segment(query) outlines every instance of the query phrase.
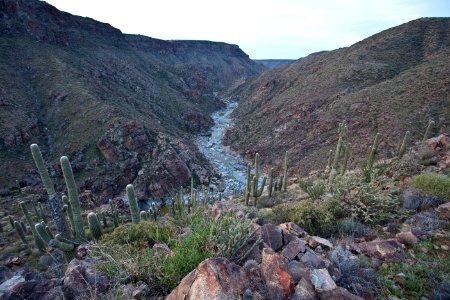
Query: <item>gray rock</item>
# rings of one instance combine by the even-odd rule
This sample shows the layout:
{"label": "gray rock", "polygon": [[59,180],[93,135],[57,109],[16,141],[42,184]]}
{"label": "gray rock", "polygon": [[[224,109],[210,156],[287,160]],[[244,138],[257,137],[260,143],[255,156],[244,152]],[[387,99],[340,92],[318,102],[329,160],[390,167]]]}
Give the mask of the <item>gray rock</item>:
{"label": "gray rock", "polygon": [[434,196],[428,195],[422,193],[416,189],[412,188],[406,188],[403,193],[403,208],[410,210],[423,210],[432,207],[436,207],[445,202],[440,198]]}
{"label": "gray rock", "polygon": [[0,296],[9,292],[13,287],[22,282],[25,282],[25,278],[23,276],[19,275],[15,275],[2,283],[1,285],[0,283]]}
{"label": "gray rock", "polygon": [[331,277],[329,273],[326,269],[315,269],[310,272],[310,279],[316,291],[320,292],[333,290],[334,289],[338,287]]}
{"label": "gray rock", "polygon": [[299,253],[304,253],[306,249],[304,241],[298,238],[297,238],[293,240],[282,249],[281,255],[283,256],[289,261],[293,260]]}
{"label": "gray rock", "polygon": [[310,269],[304,267],[304,265],[300,262],[294,260],[294,261],[289,262],[288,266],[288,270],[292,277],[294,284],[296,284],[304,277],[309,279],[309,275]]}
{"label": "gray rock", "polygon": [[315,252],[310,249],[307,249],[305,253],[301,256],[300,261],[307,267],[316,269],[317,268],[323,268],[325,267],[325,263],[323,259],[316,254],[315,253]]}

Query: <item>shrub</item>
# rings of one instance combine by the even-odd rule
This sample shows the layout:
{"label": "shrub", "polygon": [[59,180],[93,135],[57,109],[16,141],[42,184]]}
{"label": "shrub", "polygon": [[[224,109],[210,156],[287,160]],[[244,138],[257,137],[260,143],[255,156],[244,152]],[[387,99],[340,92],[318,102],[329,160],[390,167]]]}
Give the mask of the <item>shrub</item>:
{"label": "shrub", "polygon": [[155,222],[147,221],[142,221],[141,223],[135,224],[130,223],[122,225],[116,228],[112,233],[106,234],[102,237],[101,242],[112,245],[129,245],[141,247],[151,247],[154,243],[159,242],[169,243],[169,240],[174,236],[174,232],[171,228],[158,226]]}
{"label": "shrub", "polygon": [[326,190],[326,181],[322,179],[317,179],[313,181],[300,181],[299,184],[300,188],[306,192],[312,199],[317,200],[315,199],[320,199],[321,196],[325,194]]}
{"label": "shrub", "polygon": [[280,205],[273,208],[274,218],[278,223],[289,221],[296,223],[310,234],[324,236],[329,236],[334,230],[333,222],[334,218],[333,214],[330,212],[324,204],[318,205],[306,200],[294,204],[286,205]]}
{"label": "shrub", "polygon": [[368,229],[368,228],[358,221],[350,218],[345,218],[347,219],[342,219],[337,221],[336,226],[338,232],[341,236],[360,237],[364,236],[369,230]]}
{"label": "shrub", "polygon": [[336,207],[334,211],[338,218],[350,217],[360,222],[372,224],[379,224],[396,217],[400,214],[398,197],[393,190],[382,190],[379,186],[383,186],[382,177],[377,177],[375,181],[371,182],[366,182],[364,177],[361,173],[356,172],[352,173],[348,173],[342,176],[338,176],[329,184],[328,189],[333,195]]}
{"label": "shrub", "polygon": [[250,251],[260,243],[260,240],[252,239],[253,235],[251,224],[253,220],[245,219],[234,214],[227,214],[213,223],[211,228],[210,243],[213,247],[214,256],[220,256],[240,264],[248,255]]}
{"label": "shrub", "polygon": [[423,173],[412,177],[411,185],[426,193],[440,197],[444,198],[446,200],[450,200],[450,177],[448,176],[435,173]]}

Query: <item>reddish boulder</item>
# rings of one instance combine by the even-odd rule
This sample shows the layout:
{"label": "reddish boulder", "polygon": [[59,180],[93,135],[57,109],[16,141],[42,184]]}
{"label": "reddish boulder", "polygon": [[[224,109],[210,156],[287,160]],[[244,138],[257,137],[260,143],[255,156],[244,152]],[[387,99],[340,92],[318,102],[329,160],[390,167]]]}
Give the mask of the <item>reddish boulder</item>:
{"label": "reddish boulder", "polygon": [[308,241],[309,246],[314,249],[319,246],[320,246],[324,249],[332,249],[333,247],[333,245],[326,239],[316,236],[311,236]]}
{"label": "reddish boulder", "polygon": [[294,292],[294,286],[293,279],[289,272],[288,267],[281,255],[275,253],[272,249],[268,248],[264,248],[262,254],[261,273],[267,288],[269,299],[288,299],[290,295]]}
{"label": "reddish boulder", "polygon": [[225,300],[240,299],[241,296],[249,286],[249,281],[244,269],[224,258],[213,258],[204,261],[193,271],[183,278],[179,285],[167,296],[166,300],[176,300],[180,299],[189,300],[203,300],[216,299]]}

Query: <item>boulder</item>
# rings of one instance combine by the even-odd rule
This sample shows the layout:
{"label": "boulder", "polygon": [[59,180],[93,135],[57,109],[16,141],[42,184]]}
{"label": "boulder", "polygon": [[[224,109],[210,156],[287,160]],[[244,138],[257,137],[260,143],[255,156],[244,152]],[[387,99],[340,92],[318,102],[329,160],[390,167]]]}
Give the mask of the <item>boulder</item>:
{"label": "boulder", "polygon": [[10,288],[9,292],[5,295],[7,299],[13,300],[30,299],[40,299],[49,291],[56,287],[59,283],[59,279],[52,279],[50,280],[38,280],[22,281],[16,284]]}
{"label": "boulder", "polygon": [[17,285],[22,282],[25,282],[25,278],[23,276],[19,275],[15,275],[2,283],[1,285],[0,283],[0,296],[4,294],[7,294],[13,288]]}
{"label": "boulder", "polygon": [[450,220],[450,201],[439,206],[436,210],[436,211],[441,219],[445,219]]}
{"label": "boulder", "polygon": [[324,268],[326,265],[324,260],[313,251],[311,249],[307,248],[306,252],[300,257],[300,254],[298,257],[305,267],[312,268]]}
{"label": "boulder", "polygon": [[289,272],[288,267],[283,258],[280,254],[275,253],[271,248],[264,248],[262,254],[261,273],[267,288],[269,299],[288,299],[290,295],[294,292],[294,286],[293,279]]}
{"label": "boulder", "polygon": [[311,282],[309,278],[303,277],[300,281],[296,286],[294,292],[294,294],[288,299],[293,300],[313,300],[317,299],[317,294],[312,283]]}
{"label": "boulder", "polygon": [[301,279],[305,277],[309,280],[309,274],[310,270],[309,268],[305,268],[303,264],[300,262],[295,260],[288,263],[288,270],[292,277],[295,285],[296,284],[301,280]]}
{"label": "boulder", "polygon": [[291,261],[292,260],[300,253],[304,253],[306,249],[305,242],[302,240],[298,238],[294,239],[290,243],[283,247],[282,252],[281,250],[281,255],[285,257],[287,261]]}
{"label": "boulder", "polygon": [[282,230],[283,238],[283,243],[286,245],[292,240],[299,237],[302,238],[306,236],[307,234],[303,229],[294,223],[290,222],[286,222],[288,223],[283,223],[278,225],[278,229],[279,228]]}
{"label": "boulder", "polygon": [[108,277],[94,268],[93,263],[76,259],[74,259],[69,264],[66,270],[65,275],[63,278],[63,291],[67,299],[73,299],[92,296],[93,293],[104,292],[108,289],[109,281]]}
{"label": "boulder", "polygon": [[315,269],[310,272],[310,279],[316,291],[320,293],[321,292],[333,290],[337,288],[336,284],[331,277],[327,269]]}
{"label": "boulder", "polygon": [[412,188],[408,188],[403,191],[403,208],[410,210],[424,210],[429,208],[436,207],[443,203],[443,199],[433,196],[425,194],[416,189]]}
{"label": "boulder", "polygon": [[333,245],[326,239],[316,236],[311,236],[308,241],[309,246],[314,249],[319,246],[321,246],[322,249],[332,249],[333,247]]}
{"label": "boulder", "polygon": [[389,262],[399,262],[404,261],[405,257],[402,249],[402,245],[397,240],[393,239],[386,240],[378,239],[370,242],[366,242],[358,243],[357,246],[360,252],[361,252],[367,256]]}
{"label": "boulder", "polygon": [[249,286],[249,280],[244,269],[224,258],[212,258],[204,261],[193,271],[184,277],[178,286],[167,296],[166,300],[176,300],[180,299],[189,300],[201,300],[216,299],[225,300],[240,299],[240,297]]}
{"label": "boulder", "polygon": [[283,245],[283,243],[282,230],[278,227],[272,224],[265,224],[259,228],[263,242],[269,247],[273,249],[275,251],[280,250]]}

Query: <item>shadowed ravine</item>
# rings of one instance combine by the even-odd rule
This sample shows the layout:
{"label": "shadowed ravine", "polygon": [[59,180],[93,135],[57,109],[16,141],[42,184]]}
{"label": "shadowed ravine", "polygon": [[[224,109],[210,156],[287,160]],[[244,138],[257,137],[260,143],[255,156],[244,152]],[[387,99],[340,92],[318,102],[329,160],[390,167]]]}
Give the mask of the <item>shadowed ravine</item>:
{"label": "shadowed ravine", "polygon": [[246,166],[245,161],[238,154],[222,143],[222,139],[225,129],[231,126],[232,120],[230,116],[233,111],[237,107],[237,103],[227,99],[223,101],[226,103],[226,108],[216,112],[212,116],[215,125],[211,129],[210,134],[199,136],[196,142],[199,149],[209,160],[221,176],[225,189],[223,192],[223,196],[228,196],[233,195],[234,192],[243,190],[246,178],[245,179]]}

